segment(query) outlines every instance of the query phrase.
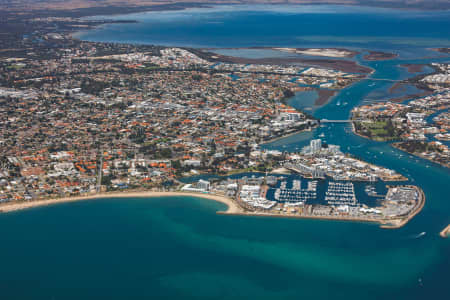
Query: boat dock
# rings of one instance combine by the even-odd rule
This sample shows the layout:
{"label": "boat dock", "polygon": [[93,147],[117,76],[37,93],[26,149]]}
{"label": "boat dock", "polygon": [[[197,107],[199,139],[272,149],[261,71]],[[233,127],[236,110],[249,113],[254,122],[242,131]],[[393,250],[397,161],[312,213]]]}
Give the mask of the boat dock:
{"label": "boat dock", "polygon": [[292,184],[292,189],[287,189],[287,184],[285,181],[281,183],[280,188],[276,189],[274,196],[275,200],[279,202],[283,202],[291,206],[297,206],[304,205],[306,201],[316,199],[317,195],[317,181],[308,181],[308,185],[306,189],[301,189],[301,180],[294,180]]}
{"label": "boat dock", "polygon": [[343,183],[339,182],[329,182],[328,186],[328,190],[326,192],[325,196],[325,200],[329,205],[336,206],[344,205],[353,206],[358,206],[358,203],[355,194],[354,190],[354,186],[352,182],[347,182]]}

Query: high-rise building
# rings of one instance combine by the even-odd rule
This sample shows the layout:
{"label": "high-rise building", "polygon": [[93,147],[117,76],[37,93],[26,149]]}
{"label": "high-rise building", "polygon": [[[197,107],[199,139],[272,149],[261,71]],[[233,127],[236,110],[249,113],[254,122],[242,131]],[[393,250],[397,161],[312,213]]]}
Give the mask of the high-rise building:
{"label": "high-rise building", "polygon": [[314,153],[320,151],[322,146],[321,141],[321,139],[315,139],[310,141],[310,149],[312,153]]}
{"label": "high-rise building", "polygon": [[200,179],[197,184],[198,188],[201,189],[205,191],[209,191],[210,187],[210,182],[205,180],[202,180]]}

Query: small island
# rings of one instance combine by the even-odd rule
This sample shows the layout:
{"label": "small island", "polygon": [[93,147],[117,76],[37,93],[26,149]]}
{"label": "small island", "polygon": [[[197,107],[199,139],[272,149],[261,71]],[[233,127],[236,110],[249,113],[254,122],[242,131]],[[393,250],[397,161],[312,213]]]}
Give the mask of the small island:
{"label": "small island", "polygon": [[351,58],[359,54],[359,52],[351,50],[338,48],[273,48],[273,50],[277,50],[279,51],[310,56],[322,56],[326,57],[345,58]]}
{"label": "small island", "polygon": [[442,48],[433,48],[430,50],[436,51],[438,52],[447,54],[450,53],[450,48],[446,48],[444,47]]}
{"label": "small island", "polygon": [[409,73],[418,73],[423,72],[424,68],[427,65],[421,64],[401,64],[400,66],[405,68],[407,69]]}
{"label": "small island", "polygon": [[389,53],[378,51],[369,51],[369,53],[363,56],[365,57],[362,57],[366,60],[371,61],[375,61],[388,60],[396,58],[399,55],[394,53]]}

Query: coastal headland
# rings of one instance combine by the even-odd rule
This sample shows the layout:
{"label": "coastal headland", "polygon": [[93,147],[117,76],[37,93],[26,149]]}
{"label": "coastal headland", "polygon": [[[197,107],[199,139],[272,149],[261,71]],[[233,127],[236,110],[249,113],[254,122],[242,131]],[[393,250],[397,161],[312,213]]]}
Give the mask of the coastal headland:
{"label": "coastal headland", "polygon": [[386,220],[381,227],[381,228],[390,229],[395,229],[403,227],[405,225],[420,212],[423,208],[425,204],[426,198],[424,193],[422,189],[415,187],[416,190],[419,194],[418,201],[414,209],[411,211],[406,215],[399,218],[395,218],[391,220]]}

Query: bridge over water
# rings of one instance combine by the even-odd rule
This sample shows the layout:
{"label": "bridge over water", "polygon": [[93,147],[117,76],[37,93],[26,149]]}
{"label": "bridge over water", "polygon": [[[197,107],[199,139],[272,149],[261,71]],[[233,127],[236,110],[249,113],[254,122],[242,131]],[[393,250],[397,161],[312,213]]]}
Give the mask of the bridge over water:
{"label": "bridge over water", "polygon": [[351,120],[332,120],[326,119],[322,119],[321,118],[320,123],[350,123],[353,121]]}

